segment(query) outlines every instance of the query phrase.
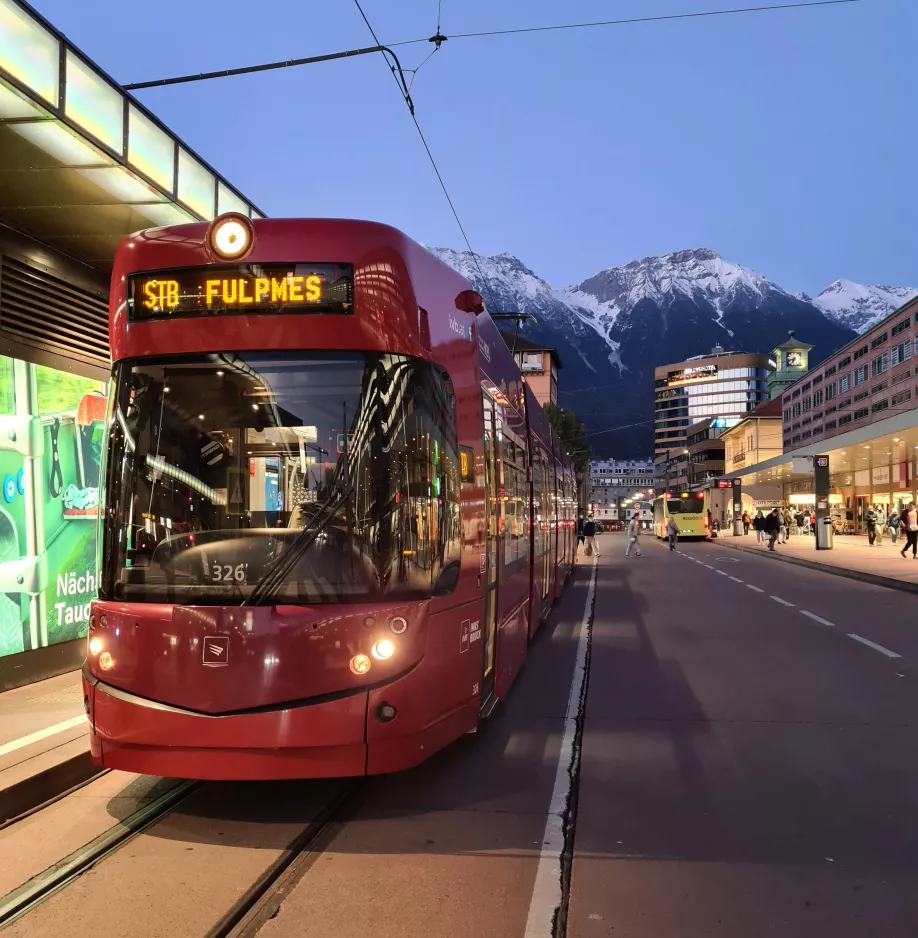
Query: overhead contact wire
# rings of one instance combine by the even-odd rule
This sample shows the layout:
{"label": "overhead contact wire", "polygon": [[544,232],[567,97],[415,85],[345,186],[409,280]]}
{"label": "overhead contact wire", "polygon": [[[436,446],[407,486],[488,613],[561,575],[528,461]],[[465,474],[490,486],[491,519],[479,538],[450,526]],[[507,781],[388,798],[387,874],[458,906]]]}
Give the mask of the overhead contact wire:
{"label": "overhead contact wire", "polygon": [[[470,241],[429,146],[415,114],[411,108],[411,116],[420,138],[461,234],[490,298],[492,309],[497,310],[497,305],[491,287],[480,266],[477,253],[472,249]],[[375,42],[380,45],[377,35],[362,8],[360,0],[354,0],[361,15]]]}

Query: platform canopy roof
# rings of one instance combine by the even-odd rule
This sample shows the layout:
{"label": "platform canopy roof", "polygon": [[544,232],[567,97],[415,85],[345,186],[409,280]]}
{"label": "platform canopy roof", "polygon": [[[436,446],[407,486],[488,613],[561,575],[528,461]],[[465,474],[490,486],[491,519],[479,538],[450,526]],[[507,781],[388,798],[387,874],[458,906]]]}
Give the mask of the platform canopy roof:
{"label": "platform canopy roof", "polygon": [[20,0],[0,0],[0,221],[47,244],[103,270],[110,268],[119,239],[142,228],[210,219],[228,210],[258,218],[264,215],[169,130],[156,117],[72,45],[42,17]]}

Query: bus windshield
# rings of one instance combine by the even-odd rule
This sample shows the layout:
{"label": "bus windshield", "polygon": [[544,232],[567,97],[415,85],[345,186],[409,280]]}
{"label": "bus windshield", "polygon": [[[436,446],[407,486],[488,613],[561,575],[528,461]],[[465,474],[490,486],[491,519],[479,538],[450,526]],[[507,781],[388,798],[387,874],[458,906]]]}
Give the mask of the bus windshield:
{"label": "bus windshield", "polygon": [[668,510],[670,514],[701,514],[704,509],[704,500],[702,495],[679,498],[671,498],[667,500]]}
{"label": "bus windshield", "polygon": [[[133,360],[116,364],[106,476],[107,485],[100,595],[110,600],[239,605],[255,593],[258,602],[318,603],[423,598],[455,581],[459,558],[459,478],[454,393],[448,377],[437,365],[410,357],[380,353],[267,352]],[[295,544],[287,563],[280,561]]]}

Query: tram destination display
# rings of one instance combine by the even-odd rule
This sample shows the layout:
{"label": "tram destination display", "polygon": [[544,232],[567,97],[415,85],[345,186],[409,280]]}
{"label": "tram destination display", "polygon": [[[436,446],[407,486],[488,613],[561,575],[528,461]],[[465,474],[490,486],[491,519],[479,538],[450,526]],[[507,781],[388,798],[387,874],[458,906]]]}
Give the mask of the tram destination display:
{"label": "tram destination display", "polygon": [[351,314],[353,310],[353,265],[334,263],[290,263],[270,265],[237,265],[226,267],[183,268],[131,276],[129,280],[128,297],[128,319],[132,322],[202,316],[282,312],[286,314]]}

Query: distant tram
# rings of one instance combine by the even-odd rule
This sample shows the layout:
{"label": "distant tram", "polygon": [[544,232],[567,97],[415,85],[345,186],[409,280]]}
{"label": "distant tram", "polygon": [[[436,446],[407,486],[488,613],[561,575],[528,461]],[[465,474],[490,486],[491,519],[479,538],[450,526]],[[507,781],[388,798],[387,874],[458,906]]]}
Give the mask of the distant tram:
{"label": "distant tram", "polygon": [[703,493],[683,493],[675,495],[668,493],[657,497],[654,502],[654,530],[657,538],[666,538],[670,518],[674,518],[679,530],[678,539],[684,540],[708,537],[708,520],[706,510],[706,499]]}
{"label": "distant tram", "polygon": [[573,570],[576,483],[571,465],[478,295],[462,277],[403,234],[382,224],[341,220],[257,220],[226,214],[213,222],[142,231],[118,247],[112,279],[110,333],[114,367],[105,456],[99,599],[92,607],[83,685],[95,763],[132,772],[200,779],[251,779],[346,776],[391,772],[417,764],[478,724],[511,689],[533,636]]}

